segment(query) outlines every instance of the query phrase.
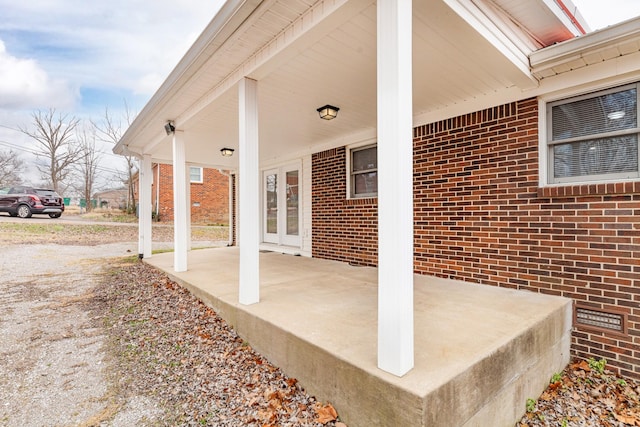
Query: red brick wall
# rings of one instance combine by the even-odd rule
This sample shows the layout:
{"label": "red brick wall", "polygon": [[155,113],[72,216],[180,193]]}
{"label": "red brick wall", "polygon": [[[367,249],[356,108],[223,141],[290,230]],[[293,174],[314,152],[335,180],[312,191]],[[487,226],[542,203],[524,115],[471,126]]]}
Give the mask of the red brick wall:
{"label": "red brick wall", "polygon": [[313,235],[312,256],[343,261],[358,265],[367,265],[371,266],[377,264],[377,199],[346,199],[346,149],[341,147],[312,155],[312,225]]}
{"label": "red brick wall", "polygon": [[[629,332],[620,336],[610,332],[600,332],[577,326],[573,335],[572,351],[579,357],[605,357],[610,365],[631,377],[640,377],[640,184],[584,185],[538,189],[538,145],[537,100],[530,99],[419,127],[414,130],[415,250],[415,269],[418,273],[569,297],[581,305],[604,311],[623,311],[627,316]],[[358,211],[346,205],[344,149],[339,149],[330,157],[327,152],[313,156],[314,256],[371,264],[375,262],[375,202]],[[363,251],[355,241],[367,240]]]}
{"label": "red brick wall", "polygon": [[[152,196],[152,208],[157,214],[156,218],[163,222],[169,222],[173,221],[173,174],[172,165],[162,164],[153,164],[153,171]],[[158,175],[158,168],[160,168],[160,172]],[[158,192],[157,185],[159,185],[159,190]],[[157,200],[159,196],[159,203]]]}
{"label": "red brick wall", "polygon": [[[203,168],[203,183],[191,183],[191,222],[195,224],[229,224],[229,190],[228,177],[214,169]],[[160,164],[160,186],[159,215],[160,221],[165,222],[173,221],[173,170],[172,165]],[[158,176],[157,165],[153,166],[152,204],[155,211],[157,192],[156,188]],[[199,206],[194,206],[194,203],[199,203]]]}

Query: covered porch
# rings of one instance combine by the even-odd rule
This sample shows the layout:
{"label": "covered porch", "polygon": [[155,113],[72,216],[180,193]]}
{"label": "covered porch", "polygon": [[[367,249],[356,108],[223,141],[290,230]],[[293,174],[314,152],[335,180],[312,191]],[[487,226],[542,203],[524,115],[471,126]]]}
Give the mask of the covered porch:
{"label": "covered porch", "polygon": [[340,262],[261,251],[260,256],[260,304],[244,305],[239,303],[239,248],[229,247],[188,252],[189,271],[175,272],[173,253],[156,254],[144,261],[158,268],[189,289],[217,312],[251,345],[320,400],[332,403],[348,426],[510,426],[524,413],[526,398],[539,396],[553,373],[561,371],[568,362],[572,320],[570,299],[418,275],[414,275],[415,367],[404,376],[398,377],[377,368],[377,313],[378,271],[371,267],[356,267]]}
{"label": "covered porch", "polygon": [[[268,243],[307,256],[315,256],[322,236],[313,215],[319,212],[314,202],[323,191],[314,184],[314,155],[332,150],[346,150],[333,166],[345,186],[339,197],[341,204],[375,204],[375,220],[360,235],[375,235],[377,246],[368,265],[378,265],[370,280],[375,285],[377,316],[366,322],[369,334],[377,334],[377,347],[367,349],[367,358],[377,354],[377,368],[400,377],[411,371],[415,357],[424,357],[414,348],[413,281],[414,236],[413,127],[537,94],[541,90],[539,79],[530,71],[529,56],[532,52],[583,33],[575,24],[577,18],[557,5],[542,0],[530,1],[471,2],[466,0],[404,1],[400,0],[317,0],[306,2],[291,0],[248,1],[228,0],[122,137],[113,151],[140,158],[140,257],[151,258],[151,163],[172,163],[175,231],[172,272],[197,274],[189,251],[190,204],[189,166],[214,167],[233,175],[235,217],[229,220],[236,228],[239,261],[233,265],[240,290],[232,304],[262,304],[265,287],[258,251]],[[330,121],[317,117],[323,106],[335,105],[340,117]],[[373,150],[375,159],[356,161],[353,153],[365,148]],[[333,212],[334,229],[342,220]],[[359,254],[361,247],[353,244],[351,250]],[[351,304],[362,305],[360,299],[351,299]]]}

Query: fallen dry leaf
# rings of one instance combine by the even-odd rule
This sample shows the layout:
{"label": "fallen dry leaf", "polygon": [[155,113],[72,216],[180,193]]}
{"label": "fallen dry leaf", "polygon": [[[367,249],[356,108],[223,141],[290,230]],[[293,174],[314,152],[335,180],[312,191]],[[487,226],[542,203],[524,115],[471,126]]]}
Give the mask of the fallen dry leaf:
{"label": "fallen dry leaf", "polygon": [[640,420],[634,416],[629,416],[621,414],[614,414],[614,416],[616,420],[624,423],[631,426],[640,425],[640,424],[637,424]]}
{"label": "fallen dry leaf", "polygon": [[316,417],[315,421],[320,423],[324,425],[329,422],[337,420],[337,413],[334,407],[330,404],[322,406],[319,404],[315,407],[316,413]]}
{"label": "fallen dry leaf", "polygon": [[640,427],[640,396],[633,391],[639,387],[637,382],[632,379],[618,377],[612,372],[606,369],[600,373],[590,368],[588,361],[579,361],[570,365],[562,373],[560,381],[549,384],[536,403],[535,409],[525,414],[517,425],[519,427],[543,427],[559,425],[582,426],[617,427],[629,426]]}
{"label": "fallen dry leaf", "polygon": [[103,317],[112,326],[108,330],[112,344],[113,356],[118,359],[119,368],[127,379],[127,387],[134,393],[153,395],[161,407],[172,408],[158,425],[185,425],[273,427],[336,427],[337,413],[331,405],[320,405],[300,387],[295,379],[286,377],[278,367],[272,365],[250,347],[214,312],[186,290],[156,270],[142,263],[119,266],[117,274],[105,276],[107,280],[95,292],[95,301],[90,301],[96,317]]}
{"label": "fallen dry leaf", "polygon": [[591,369],[588,363],[584,360],[572,365],[573,370],[574,369],[578,369],[582,370],[586,372],[590,372],[592,370]]}

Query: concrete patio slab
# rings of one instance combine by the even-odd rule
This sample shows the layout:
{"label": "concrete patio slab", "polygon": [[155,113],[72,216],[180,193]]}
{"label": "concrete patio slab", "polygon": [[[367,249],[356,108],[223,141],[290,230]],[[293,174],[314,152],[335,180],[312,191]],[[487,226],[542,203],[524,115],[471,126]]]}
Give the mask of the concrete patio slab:
{"label": "concrete patio slab", "polygon": [[344,263],[269,252],[260,254],[260,303],[248,306],[238,304],[238,248],[216,248],[191,251],[188,256],[188,272],[173,273],[173,253],[158,254],[144,260],[169,274],[173,279],[184,285],[227,320],[246,341],[320,400],[332,403],[349,426],[511,426],[524,413],[526,398],[536,398],[544,389],[553,373],[561,371],[569,361],[572,304],[569,299],[419,275],[414,276],[415,368],[401,378],[379,370],[376,364],[377,342],[377,268],[355,267]]}

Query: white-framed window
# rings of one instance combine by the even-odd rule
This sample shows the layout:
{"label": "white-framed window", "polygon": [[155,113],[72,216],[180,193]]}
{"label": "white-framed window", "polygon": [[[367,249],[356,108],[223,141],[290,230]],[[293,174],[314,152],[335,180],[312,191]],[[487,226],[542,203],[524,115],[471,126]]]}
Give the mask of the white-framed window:
{"label": "white-framed window", "polygon": [[583,183],[597,181],[640,179],[640,154],[638,144],[640,132],[638,121],[639,92],[640,84],[635,83],[551,102],[546,105],[546,127],[548,184]]}
{"label": "white-framed window", "polygon": [[377,173],[377,144],[370,144],[370,145],[355,147],[347,150],[348,160],[348,172],[349,198],[359,198],[376,197],[378,192]]}
{"label": "white-framed window", "polygon": [[203,183],[203,168],[201,167],[196,167],[192,166],[189,168],[190,182],[193,183]]}

